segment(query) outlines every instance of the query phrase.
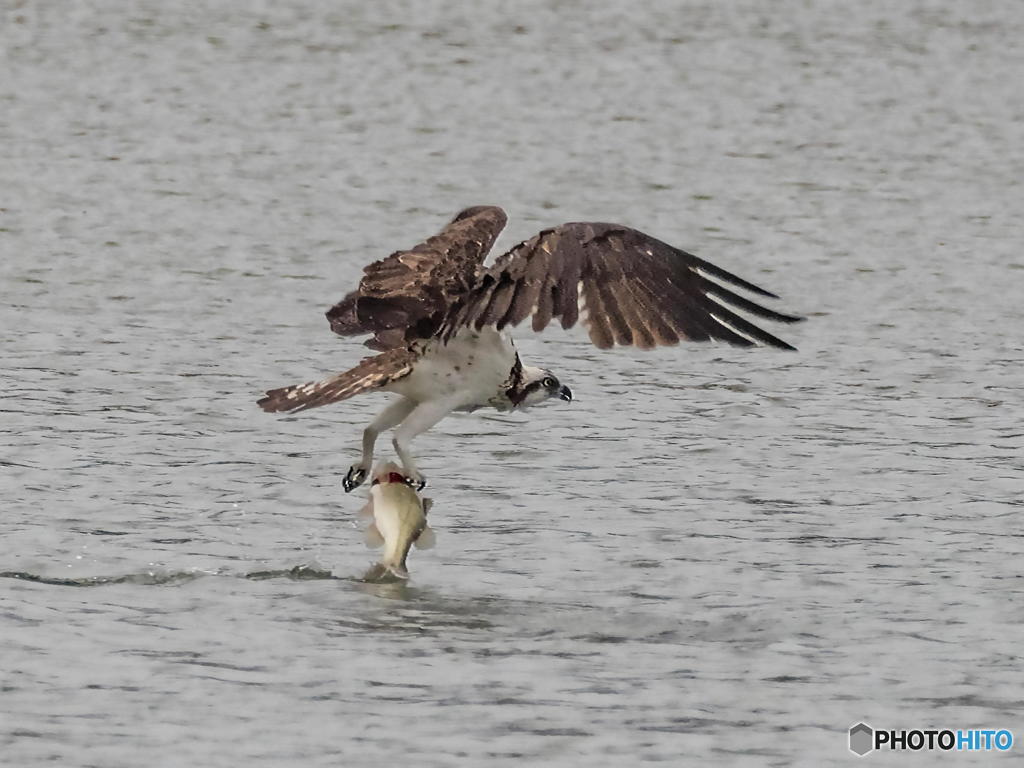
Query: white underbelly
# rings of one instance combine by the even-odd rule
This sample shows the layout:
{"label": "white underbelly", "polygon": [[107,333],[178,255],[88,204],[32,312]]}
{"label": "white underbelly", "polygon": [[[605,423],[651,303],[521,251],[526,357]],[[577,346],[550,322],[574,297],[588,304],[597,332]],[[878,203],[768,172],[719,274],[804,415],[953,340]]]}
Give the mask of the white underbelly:
{"label": "white underbelly", "polygon": [[415,363],[412,373],[384,388],[419,402],[456,396],[461,407],[483,406],[496,397],[508,380],[517,356],[512,341],[491,327],[476,331],[468,328],[461,331],[446,344],[436,341],[427,342],[423,356]]}

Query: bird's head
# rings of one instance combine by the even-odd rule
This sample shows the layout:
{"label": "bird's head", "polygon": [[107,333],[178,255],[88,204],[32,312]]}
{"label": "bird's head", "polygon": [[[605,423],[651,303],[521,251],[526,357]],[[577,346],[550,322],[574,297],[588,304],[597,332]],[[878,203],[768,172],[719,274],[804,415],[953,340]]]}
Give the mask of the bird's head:
{"label": "bird's head", "polygon": [[560,383],[557,377],[549,370],[527,366],[523,366],[520,378],[509,392],[509,397],[516,409],[523,409],[543,402],[553,398],[557,398],[568,402],[572,402],[572,392],[568,387]]}

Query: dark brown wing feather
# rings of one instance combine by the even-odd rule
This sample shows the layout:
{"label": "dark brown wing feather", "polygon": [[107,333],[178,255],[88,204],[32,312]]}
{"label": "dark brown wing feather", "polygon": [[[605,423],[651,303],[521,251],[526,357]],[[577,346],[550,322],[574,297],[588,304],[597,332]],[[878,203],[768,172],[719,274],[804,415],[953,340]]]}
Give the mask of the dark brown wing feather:
{"label": "dark brown wing feather", "polygon": [[332,329],[342,336],[376,334],[366,345],[376,349],[389,349],[417,338],[429,338],[434,334],[453,304],[476,284],[481,265],[506,223],[506,214],[496,206],[478,206],[462,211],[438,234],[408,250],[397,252],[366,267],[358,289],[350,293],[326,313]]}
{"label": "dark brown wing feather", "polygon": [[416,353],[404,348],[394,348],[377,356],[365,358],[354,368],[320,381],[305,383],[268,391],[257,403],[265,412],[301,411],[346,399],[367,390],[378,388],[403,377],[410,373]]}
{"label": "dark brown wing feather", "polygon": [[459,327],[495,324],[500,329],[532,317],[534,330],[541,331],[556,317],[564,328],[572,327],[581,316],[595,345],[604,349],[616,344],[646,347],[675,344],[681,339],[699,341],[714,339],[741,346],[761,344],[792,350],[792,346],[737,314],[736,309],[766,320],[791,323],[803,318],[774,311],[741,296],[721,283],[727,283],[763,297],[777,298],[774,294],[695,256],[629,227],[602,223],[571,223],[544,231],[500,256],[448,315],[440,334],[449,338]]}

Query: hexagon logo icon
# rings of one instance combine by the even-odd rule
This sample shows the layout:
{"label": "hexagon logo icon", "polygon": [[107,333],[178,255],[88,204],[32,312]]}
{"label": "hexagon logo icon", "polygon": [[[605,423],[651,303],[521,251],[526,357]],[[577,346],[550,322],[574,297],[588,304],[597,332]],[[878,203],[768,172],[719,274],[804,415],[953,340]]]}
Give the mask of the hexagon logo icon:
{"label": "hexagon logo icon", "polygon": [[859,756],[865,756],[874,749],[873,742],[873,728],[866,723],[860,722],[849,728],[849,747],[850,751]]}

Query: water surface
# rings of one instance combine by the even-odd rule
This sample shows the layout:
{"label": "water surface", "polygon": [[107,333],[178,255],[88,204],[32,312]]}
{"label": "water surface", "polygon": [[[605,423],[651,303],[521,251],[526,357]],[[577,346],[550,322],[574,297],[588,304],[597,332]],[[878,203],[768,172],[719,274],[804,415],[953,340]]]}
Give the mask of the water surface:
{"label": "water surface", "polygon": [[[419,766],[688,764],[770,766],[846,764],[846,728],[861,719],[879,727],[1012,728],[1021,739],[1022,398],[1024,105],[1024,11],[1016,3],[674,3],[331,3],[314,0],[236,5],[108,1],[88,6],[15,3],[0,12],[0,307],[1,383],[0,752],[9,765],[329,765],[399,761]],[[253,406],[262,390],[348,367],[366,351],[329,333],[322,312],[353,285],[362,264],[428,236],[463,205],[503,204],[512,221],[499,249],[564,220],[619,220],[679,245],[784,295],[778,308],[808,314],[810,322],[781,331],[799,353],[696,346],[653,352],[597,352],[574,334],[519,335],[524,358],[554,367],[578,399],[528,414],[452,416],[415,444],[431,483],[438,548],[413,554],[409,586],[367,586],[356,579],[370,561],[355,521],[364,496],[340,490],[362,427],[387,399],[377,394],[295,417],[268,417]],[[890,760],[926,766],[938,757],[905,754]]]}

